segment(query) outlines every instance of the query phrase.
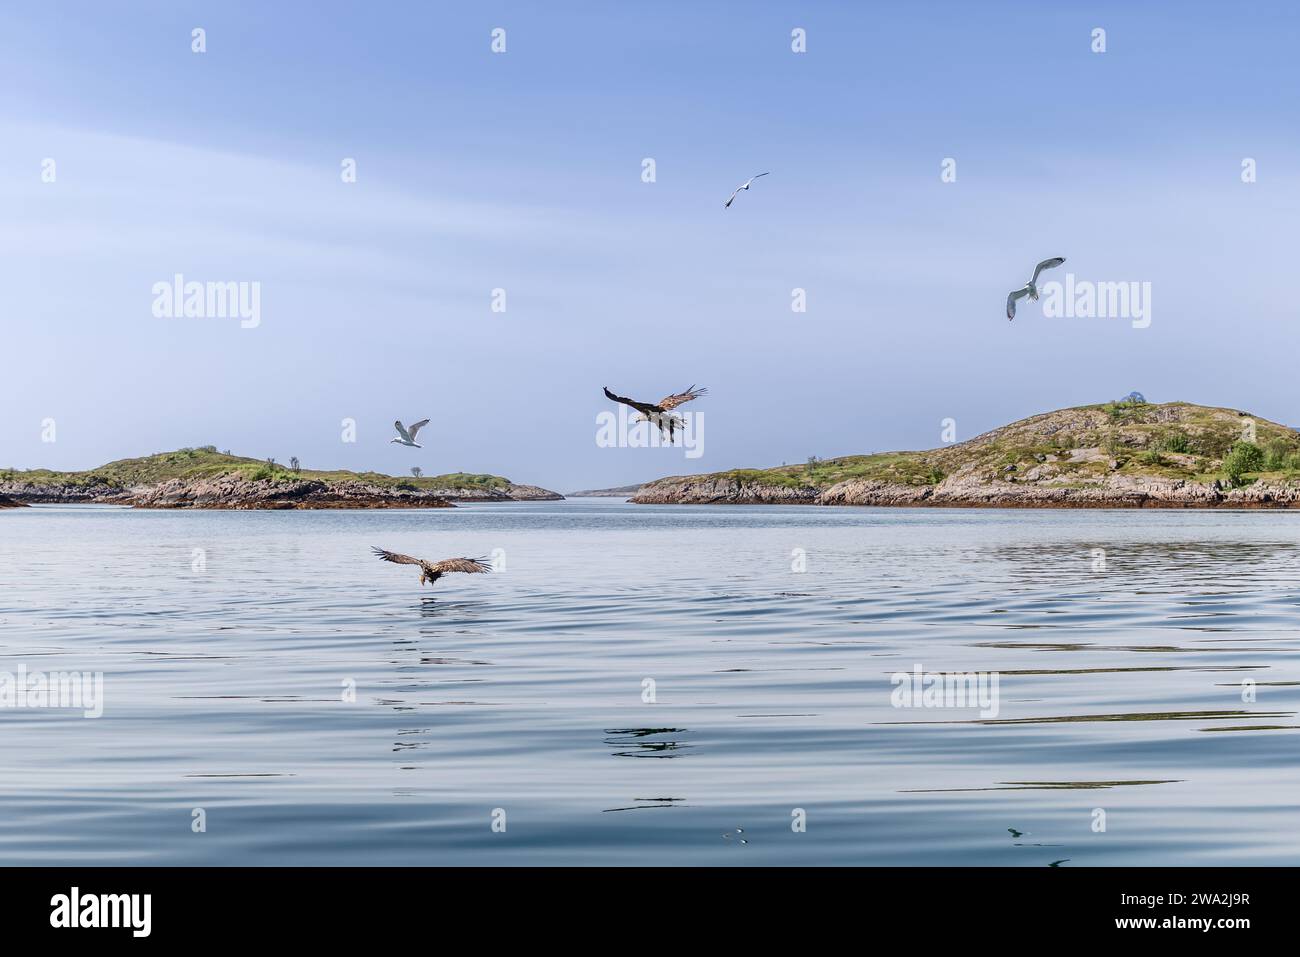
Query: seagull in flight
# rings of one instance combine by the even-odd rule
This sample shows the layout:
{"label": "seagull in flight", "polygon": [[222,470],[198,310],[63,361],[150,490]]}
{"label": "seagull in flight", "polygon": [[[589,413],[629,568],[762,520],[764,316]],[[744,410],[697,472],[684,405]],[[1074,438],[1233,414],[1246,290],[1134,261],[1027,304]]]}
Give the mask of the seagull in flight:
{"label": "seagull in flight", "polygon": [[635,409],[641,414],[634,419],[635,422],[648,421],[658,425],[661,431],[667,431],[671,443],[676,428],[680,427],[684,428],[684,424],[680,416],[671,414],[672,409],[708,393],[706,388],[697,388],[693,385],[683,392],[667,396],[656,403],[643,402],[614,394],[605,386],[604,393],[607,398]]}
{"label": "seagull in flight", "polygon": [[762,176],[768,175],[771,171],[757,174],[738,187],[733,192],[725,204],[723,208],[729,208],[740,191],[743,190],[748,191],[753,181]]}
{"label": "seagull in flight", "polygon": [[1040,262],[1035,268],[1032,277],[1025,286],[1010,293],[1007,299],[1007,316],[1008,320],[1014,319],[1016,308],[1016,300],[1028,296],[1036,302],[1039,298],[1039,292],[1036,284],[1040,273],[1046,269],[1058,267],[1065,262],[1065,257],[1054,257]]}
{"label": "seagull in flight", "polygon": [[426,418],[405,428],[399,420],[394,423],[396,429],[399,435],[395,438],[391,439],[389,443],[395,443],[414,448],[422,448],[415,440],[420,429],[427,425],[430,420]]}
{"label": "seagull in flight", "polygon": [[382,560],[393,563],[418,565],[421,569],[420,584],[433,584],[445,573],[455,572],[476,573],[486,573],[491,571],[491,565],[482,559],[454,558],[436,562],[432,562],[406,555],[392,552],[372,546],[373,553]]}

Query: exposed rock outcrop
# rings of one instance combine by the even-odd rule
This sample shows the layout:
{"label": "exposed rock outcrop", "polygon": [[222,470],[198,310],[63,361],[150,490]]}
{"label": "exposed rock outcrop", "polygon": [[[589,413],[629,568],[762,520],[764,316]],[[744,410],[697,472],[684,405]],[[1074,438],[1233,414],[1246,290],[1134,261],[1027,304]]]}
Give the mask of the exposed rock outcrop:
{"label": "exposed rock outcrop", "polygon": [[289,481],[260,480],[254,481],[232,475],[206,480],[190,480],[174,479],[151,486],[133,489],[128,504],[141,508],[189,508],[242,510],[265,509],[374,508],[440,508],[453,506],[435,492],[355,482],[326,483],[313,480]]}
{"label": "exposed rock outcrop", "polygon": [[664,479],[644,485],[630,500],[636,504],[814,504],[820,491],[817,487],[775,485],[709,476]]}
{"label": "exposed rock outcrop", "polygon": [[832,486],[817,496],[814,503],[825,505],[843,505],[910,506],[926,504],[934,492],[933,487],[906,485],[870,480],[849,480]]}
{"label": "exposed rock outcrop", "polygon": [[540,487],[529,485],[522,485],[511,483],[502,490],[494,490],[490,493],[469,489],[433,489],[434,493],[442,497],[459,501],[557,501],[565,499],[563,495]]}
{"label": "exposed rock outcrop", "polygon": [[129,490],[105,484],[59,483],[40,483],[18,480],[0,481],[0,494],[20,504],[125,504],[130,497]]}
{"label": "exposed rock outcrop", "polygon": [[1277,508],[1300,507],[1300,486],[1271,484],[1262,482],[1238,489],[1229,488],[1218,482],[1197,482],[1114,475],[1093,483],[1053,484],[991,480],[983,483],[972,480],[940,483],[937,487],[903,486],[853,480],[837,484],[820,495],[816,504],[883,506],[912,505],[1009,508],[1022,507],[1113,508],[1140,507],[1187,508],[1211,507],[1244,508]]}

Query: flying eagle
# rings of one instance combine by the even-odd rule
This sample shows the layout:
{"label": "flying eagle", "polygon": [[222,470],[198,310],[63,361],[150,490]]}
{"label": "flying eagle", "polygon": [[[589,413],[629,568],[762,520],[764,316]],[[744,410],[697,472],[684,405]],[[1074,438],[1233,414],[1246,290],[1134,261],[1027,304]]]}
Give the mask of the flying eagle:
{"label": "flying eagle", "polygon": [[1055,257],[1040,262],[1035,268],[1033,275],[1027,284],[1023,287],[1010,293],[1007,299],[1007,316],[1008,320],[1014,319],[1016,308],[1016,300],[1028,296],[1035,301],[1039,299],[1039,292],[1036,283],[1040,273],[1046,269],[1058,267],[1065,262],[1064,257]]}
{"label": "flying eagle", "polygon": [[604,387],[604,393],[607,398],[635,409],[642,414],[633,421],[648,421],[658,425],[661,431],[667,431],[671,443],[676,428],[684,424],[679,416],[671,414],[671,410],[683,404],[706,394],[707,388],[697,388],[693,385],[682,392],[670,395],[660,400],[657,404],[639,401],[617,395],[611,392],[608,387]]}
{"label": "flying eagle", "polygon": [[423,448],[414,441],[420,429],[427,425],[430,420],[426,418],[405,428],[400,421],[395,421],[394,425],[399,435],[395,438],[391,439],[390,442],[416,448]]}
{"label": "flying eagle", "polygon": [[443,574],[453,572],[482,573],[491,572],[491,566],[481,559],[457,558],[448,559],[438,562],[430,562],[407,555],[395,553],[372,546],[373,553],[382,560],[399,564],[418,565],[421,569],[420,584],[434,584]]}
{"label": "flying eagle", "polygon": [[744,183],[736,188],[724,205],[724,208],[729,208],[740,191],[744,190],[748,192],[754,180],[762,176],[769,175],[769,171],[754,175]]}

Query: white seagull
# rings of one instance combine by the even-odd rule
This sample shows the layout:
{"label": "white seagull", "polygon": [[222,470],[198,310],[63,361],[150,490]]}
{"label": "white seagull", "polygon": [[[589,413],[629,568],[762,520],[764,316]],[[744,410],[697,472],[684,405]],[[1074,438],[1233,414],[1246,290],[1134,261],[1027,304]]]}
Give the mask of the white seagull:
{"label": "white seagull", "polygon": [[1054,257],[1040,262],[1035,268],[1032,277],[1025,286],[1010,293],[1007,299],[1007,316],[1008,320],[1014,319],[1016,308],[1016,300],[1028,296],[1036,302],[1039,298],[1039,293],[1036,283],[1040,273],[1046,269],[1058,267],[1065,262],[1065,257]]}
{"label": "white seagull", "polygon": [[749,190],[753,181],[758,178],[765,175],[769,175],[771,171],[757,174],[738,187],[733,192],[723,207],[728,209],[738,194],[742,190]]}
{"label": "white seagull", "polygon": [[430,420],[424,419],[411,425],[408,429],[398,420],[394,424],[399,436],[390,440],[390,442],[416,448],[422,448],[415,440],[420,429],[427,425]]}

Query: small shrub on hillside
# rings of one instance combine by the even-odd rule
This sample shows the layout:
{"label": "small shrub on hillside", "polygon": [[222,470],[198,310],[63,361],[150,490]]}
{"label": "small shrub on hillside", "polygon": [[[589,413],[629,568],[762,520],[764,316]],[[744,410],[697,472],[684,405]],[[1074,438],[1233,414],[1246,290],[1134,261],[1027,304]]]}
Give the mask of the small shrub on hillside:
{"label": "small shrub on hillside", "polygon": [[1287,460],[1296,450],[1291,444],[1282,439],[1275,439],[1268,444],[1265,454],[1264,465],[1265,470],[1272,471],[1281,470],[1287,467]]}
{"label": "small shrub on hillside", "polygon": [[1178,431],[1167,431],[1157,436],[1152,443],[1151,448],[1158,452],[1164,452],[1182,454],[1188,454],[1191,450],[1191,444],[1189,438],[1185,433]]}
{"label": "small shrub on hillside", "polygon": [[1258,472],[1264,467],[1265,457],[1263,450],[1257,445],[1251,442],[1239,441],[1232,448],[1223,461],[1223,469],[1230,483],[1236,488],[1246,484],[1245,477],[1247,473]]}
{"label": "small shrub on hillside", "polygon": [[1237,439],[1237,433],[1227,429],[1209,430],[1199,433],[1191,442],[1191,451],[1196,454],[1214,458],[1223,458],[1228,454]]}
{"label": "small shrub on hillside", "polygon": [[1126,447],[1121,436],[1115,432],[1111,432],[1106,435],[1103,441],[1102,446],[1103,450],[1112,458],[1118,458],[1126,452]]}
{"label": "small shrub on hillside", "polygon": [[1138,414],[1143,411],[1146,405],[1145,401],[1140,402],[1126,399],[1107,403],[1102,408],[1112,421],[1116,423],[1136,418]]}

